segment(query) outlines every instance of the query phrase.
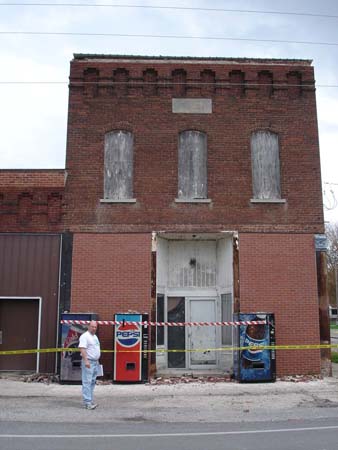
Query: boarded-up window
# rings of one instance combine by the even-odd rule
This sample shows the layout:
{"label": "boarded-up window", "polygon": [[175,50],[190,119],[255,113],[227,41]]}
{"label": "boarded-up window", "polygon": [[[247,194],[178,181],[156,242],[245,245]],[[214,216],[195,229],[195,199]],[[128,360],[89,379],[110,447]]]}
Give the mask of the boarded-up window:
{"label": "boarded-up window", "polygon": [[179,138],[178,167],[178,197],[181,199],[202,199],[207,197],[207,137],[205,133],[197,131],[188,130],[180,133]]}
{"label": "boarded-up window", "polygon": [[126,131],[113,131],[105,135],[105,156],[104,179],[104,198],[116,200],[131,199],[133,195],[133,133]]}
{"label": "boarded-up window", "polygon": [[281,199],[280,178],[279,145],[278,135],[268,131],[258,131],[252,134],[251,141],[252,170],[253,186],[253,197],[256,199]]}

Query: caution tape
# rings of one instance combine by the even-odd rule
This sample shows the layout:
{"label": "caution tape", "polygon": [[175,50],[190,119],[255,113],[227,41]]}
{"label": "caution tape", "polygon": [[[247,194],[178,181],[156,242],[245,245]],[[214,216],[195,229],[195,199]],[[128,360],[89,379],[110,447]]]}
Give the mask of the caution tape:
{"label": "caution tape", "polygon": [[[163,349],[145,350],[141,350],[142,353],[189,353],[200,352],[204,353],[217,351],[230,352],[246,350],[250,349],[251,350],[304,350],[327,349],[338,348],[338,344],[322,344],[296,345],[290,345],[262,346],[256,347],[252,346],[238,347],[224,347],[216,348],[194,349]],[[80,352],[79,348],[49,348],[47,349],[34,349],[14,350],[0,351],[0,355],[17,355],[22,354],[45,353],[75,352]],[[139,353],[139,350],[121,350],[117,353]],[[101,353],[113,353],[116,351],[112,349],[105,350],[101,350]]]}
{"label": "caution tape", "polygon": [[[203,322],[164,322],[142,321],[113,321],[101,320],[95,322],[99,325],[108,325],[112,326],[119,325],[139,325],[147,327],[148,326],[166,326],[171,327],[194,326],[229,326],[252,325],[264,325],[267,323],[265,320],[249,321],[225,321]],[[61,324],[72,325],[72,324],[79,325],[88,325],[91,321],[83,320],[61,320],[60,322]]]}

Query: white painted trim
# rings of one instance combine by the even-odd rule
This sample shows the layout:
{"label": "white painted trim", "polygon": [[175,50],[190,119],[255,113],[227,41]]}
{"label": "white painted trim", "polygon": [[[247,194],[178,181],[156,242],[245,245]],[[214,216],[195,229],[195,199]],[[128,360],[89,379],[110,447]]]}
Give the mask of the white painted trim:
{"label": "white painted trim", "polygon": [[282,203],[282,204],[286,203],[286,199],[251,199],[250,202],[253,203],[277,203],[275,204]]}
{"label": "white painted trim", "polygon": [[193,199],[185,199],[175,198],[175,203],[211,203],[212,200],[207,198],[205,199],[191,198]]}
{"label": "white painted trim", "polygon": [[186,297],[199,298],[204,297],[208,297],[213,298],[218,295],[216,286],[215,288],[202,288],[198,287],[184,288],[179,287],[177,288],[173,288],[167,287],[165,290],[165,294],[168,296]]}
{"label": "white painted trim", "polygon": [[[31,296],[31,297],[10,296],[0,296],[0,301],[1,299],[16,300],[38,300],[39,302],[38,324],[37,350],[41,349],[40,348],[41,328],[42,305],[42,297]],[[37,352],[36,357],[36,373],[39,373],[40,359],[40,354],[41,353]]]}
{"label": "white painted trim", "polygon": [[100,203],[132,203],[136,203],[136,198],[132,198],[128,199],[100,199]]}
{"label": "white painted trim", "polygon": [[156,239],[162,239],[168,241],[174,240],[177,241],[202,241],[209,240],[215,241],[232,237],[238,235],[238,232],[229,230],[221,230],[217,232],[188,232],[190,233],[180,232],[160,231],[156,232]]}

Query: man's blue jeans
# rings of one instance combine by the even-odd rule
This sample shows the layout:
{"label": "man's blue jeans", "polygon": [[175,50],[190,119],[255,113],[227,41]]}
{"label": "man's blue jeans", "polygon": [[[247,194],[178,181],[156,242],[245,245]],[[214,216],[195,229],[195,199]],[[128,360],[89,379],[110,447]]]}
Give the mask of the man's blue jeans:
{"label": "man's blue jeans", "polygon": [[90,368],[86,368],[83,359],[81,364],[82,372],[82,392],[83,400],[84,404],[91,404],[93,401],[93,393],[96,381],[98,365],[98,361],[89,360],[90,364]]}

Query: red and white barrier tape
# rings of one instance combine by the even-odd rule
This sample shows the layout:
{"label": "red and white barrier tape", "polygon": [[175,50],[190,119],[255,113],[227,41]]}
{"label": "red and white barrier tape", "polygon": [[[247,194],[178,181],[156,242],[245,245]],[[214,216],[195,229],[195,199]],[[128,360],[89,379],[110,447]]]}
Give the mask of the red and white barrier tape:
{"label": "red and white barrier tape", "polygon": [[[262,320],[256,321],[234,321],[200,322],[159,322],[143,321],[139,322],[135,321],[104,321],[100,320],[96,322],[100,325],[122,325],[120,324],[129,325],[156,326],[182,327],[183,326],[229,326],[252,325],[257,325],[266,324],[266,321]],[[86,325],[90,323],[90,321],[82,320],[61,320],[61,324],[72,325],[72,324],[81,325]]]}

